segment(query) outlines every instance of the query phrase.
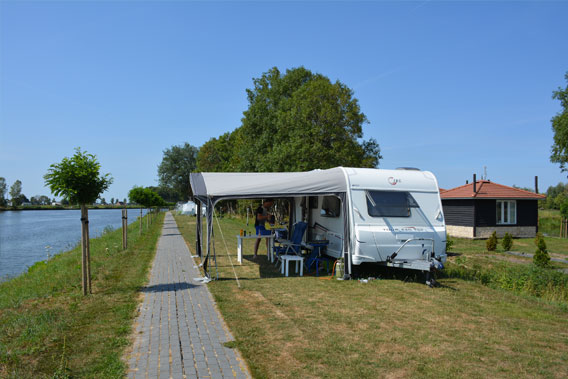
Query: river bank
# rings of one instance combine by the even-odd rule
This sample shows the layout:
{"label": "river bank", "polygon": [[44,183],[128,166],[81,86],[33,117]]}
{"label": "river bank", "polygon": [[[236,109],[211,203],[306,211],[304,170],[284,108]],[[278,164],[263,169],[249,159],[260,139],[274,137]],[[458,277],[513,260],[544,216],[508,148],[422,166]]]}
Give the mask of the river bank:
{"label": "river bank", "polygon": [[125,373],[125,366],[121,359],[124,350],[128,343],[140,289],[146,282],[148,270],[154,256],[163,221],[163,213],[152,215],[153,222],[148,227],[143,219],[144,232],[140,235],[138,223],[129,224],[129,249],[121,251],[121,229],[107,232],[98,238],[91,239],[92,294],[83,298],[81,294],[81,256],[79,247],[35,264],[24,274],[0,284],[0,323],[3,331],[0,335],[0,377],[122,377]]}

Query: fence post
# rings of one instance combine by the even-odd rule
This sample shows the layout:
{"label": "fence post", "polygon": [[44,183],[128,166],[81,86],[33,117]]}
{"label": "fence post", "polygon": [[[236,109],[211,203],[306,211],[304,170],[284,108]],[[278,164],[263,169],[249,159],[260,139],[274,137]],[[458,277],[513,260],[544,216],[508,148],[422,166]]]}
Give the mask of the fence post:
{"label": "fence post", "polygon": [[123,239],[123,250],[126,250],[127,248],[127,230],[128,226],[127,219],[127,209],[123,209],[122,212],[122,227],[123,231],[122,235]]}
{"label": "fence post", "polygon": [[88,211],[86,205],[81,204],[81,240],[82,262],[82,290],[84,297],[89,291],[89,286],[88,253],[88,246],[89,242],[88,231]]}

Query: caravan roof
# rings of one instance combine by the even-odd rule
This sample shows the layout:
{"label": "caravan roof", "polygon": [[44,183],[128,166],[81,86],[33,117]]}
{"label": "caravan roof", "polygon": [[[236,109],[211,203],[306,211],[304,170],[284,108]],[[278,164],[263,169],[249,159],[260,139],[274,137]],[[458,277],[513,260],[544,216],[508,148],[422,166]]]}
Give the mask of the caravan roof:
{"label": "caravan roof", "polygon": [[434,192],[438,191],[437,183],[433,174],[427,171],[401,170],[391,170],[364,168],[351,168],[338,167],[329,169],[303,172],[237,173],[232,172],[216,173],[191,173],[190,178],[191,186],[195,197],[199,199],[212,199],[216,201],[220,199],[233,198],[277,197],[287,197],[299,195],[335,194],[346,193],[349,185],[354,188]]}

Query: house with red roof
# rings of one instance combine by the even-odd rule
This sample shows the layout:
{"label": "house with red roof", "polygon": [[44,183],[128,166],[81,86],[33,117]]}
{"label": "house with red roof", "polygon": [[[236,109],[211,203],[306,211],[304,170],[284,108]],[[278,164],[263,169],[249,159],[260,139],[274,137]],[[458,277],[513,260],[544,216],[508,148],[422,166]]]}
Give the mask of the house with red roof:
{"label": "house with red roof", "polygon": [[440,195],[442,202],[446,226],[448,234],[452,236],[468,238],[488,238],[495,230],[498,237],[502,237],[507,232],[514,237],[534,237],[538,230],[538,200],[546,199],[546,196],[532,192],[499,184],[486,180],[480,180],[451,189],[440,189]]}

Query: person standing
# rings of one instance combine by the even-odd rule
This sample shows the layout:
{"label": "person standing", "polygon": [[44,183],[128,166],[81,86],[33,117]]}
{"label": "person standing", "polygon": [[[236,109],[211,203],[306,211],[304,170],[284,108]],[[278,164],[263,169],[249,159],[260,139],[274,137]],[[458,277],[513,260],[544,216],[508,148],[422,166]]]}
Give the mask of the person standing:
{"label": "person standing", "polygon": [[[273,199],[268,198],[263,200],[262,206],[258,207],[255,213],[255,223],[256,235],[267,235],[271,232],[265,229],[265,223],[269,220],[271,216],[268,212],[274,203]],[[259,238],[255,241],[254,254],[253,259],[257,259],[257,254],[261,238]],[[266,244],[268,249],[268,239],[266,239]]]}

